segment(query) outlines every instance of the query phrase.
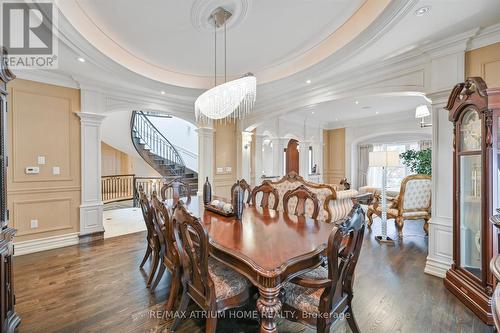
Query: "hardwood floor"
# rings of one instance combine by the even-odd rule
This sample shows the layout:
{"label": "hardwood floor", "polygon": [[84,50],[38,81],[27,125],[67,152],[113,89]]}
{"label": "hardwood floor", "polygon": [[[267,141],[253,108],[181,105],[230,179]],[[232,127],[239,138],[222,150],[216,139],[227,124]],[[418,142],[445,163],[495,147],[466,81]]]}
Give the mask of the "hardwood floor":
{"label": "hardwood floor", "polygon": [[[168,293],[168,277],[167,273],[154,294],[145,287],[146,274],[138,269],[145,247],[145,233],[139,233],[104,240],[91,245],[73,246],[14,258],[17,304],[16,308],[23,319],[18,332],[167,332],[168,324],[162,319],[154,318],[155,311],[160,309]],[[405,224],[403,241],[394,247],[380,246],[373,238],[378,231],[379,221],[375,219],[373,231],[367,230],[357,269],[353,307],[361,332],[494,332],[493,328],[486,326],[451,294],[445,288],[441,279],[423,273],[427,252],[427,240],[422,229],[422,223],[409,221]],[[256,332],[259,326],[253,319],[236,320],[228,316],[218,321],[218,332]],[[204,319],[184,319],[177,332],[204,332]],[[279,332],[315,332],[310,328],[281,319],[279,323]],[[346,322],[342,320],[331,328],[336,332],[350,332]],[[396,235],[395,227],[390,222],[389,233]],[[191,305],[189,310],[197,310],[196,305]]]}

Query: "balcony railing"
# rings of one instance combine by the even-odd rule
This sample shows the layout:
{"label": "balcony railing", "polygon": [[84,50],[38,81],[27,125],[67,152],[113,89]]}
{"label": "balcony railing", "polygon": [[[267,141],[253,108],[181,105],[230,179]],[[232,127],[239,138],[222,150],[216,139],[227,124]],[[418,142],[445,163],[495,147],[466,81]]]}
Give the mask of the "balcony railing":
{"label": "balcony railing", "polygon": [[119,175],[105,176],[101,177],[101,191],[103,203],[107,203],[134,199],[134,182],[135,174],[127,174],[125,175]]}

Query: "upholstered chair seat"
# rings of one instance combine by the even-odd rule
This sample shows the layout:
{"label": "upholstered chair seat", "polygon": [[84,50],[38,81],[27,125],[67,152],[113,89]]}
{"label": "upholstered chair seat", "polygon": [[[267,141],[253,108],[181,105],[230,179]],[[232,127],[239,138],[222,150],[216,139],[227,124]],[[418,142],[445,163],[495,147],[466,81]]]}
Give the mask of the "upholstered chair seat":
{"label": "upholstered chair seat", "polygon": [[300,311],[314,314],[315,313],[319,313],[319,309],[320,299],[324,291],[324,288],[307,288],[296,284],[290,283],[285,286],[285,303],[290,306]]}
{"label": "upholstered chair seat", "polygon": [[219,300],[230,298],[237,295],[242,294],[250,285],[249,281],[242,275],[213,258],[209,258],[209,265],[208,267],[209,273],[213,281],[215,288],[216,298]]}

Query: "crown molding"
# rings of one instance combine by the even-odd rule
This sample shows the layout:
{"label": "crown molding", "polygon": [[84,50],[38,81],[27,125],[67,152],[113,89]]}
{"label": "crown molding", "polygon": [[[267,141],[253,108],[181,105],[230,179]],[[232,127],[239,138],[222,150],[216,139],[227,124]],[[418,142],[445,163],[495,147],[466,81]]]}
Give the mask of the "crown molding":
{"label": "crown molding", "polygon": [[481,29],[473,39],[470,42],[467,48],[467,52],[468,51],[483,47],[500,42],[500,23],[493,25]]}
{"label": "crown molding", "polygon": [[59,73],[53,70],[29,69],[18,69],[14,71],[17,77],[17,78],[39,82],[54,85],[70,88],[78,89],[79,87],[78,82],[72,79],[72,77],[63,73]]}

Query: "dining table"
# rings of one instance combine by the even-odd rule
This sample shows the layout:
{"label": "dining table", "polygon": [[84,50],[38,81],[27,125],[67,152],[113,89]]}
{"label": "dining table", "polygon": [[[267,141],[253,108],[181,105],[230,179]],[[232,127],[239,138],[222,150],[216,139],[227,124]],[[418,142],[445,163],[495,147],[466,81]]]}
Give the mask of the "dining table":
{"label": "dining table", "polygon": [[192,214],[200,219],[208,234],[210,256],[230,267],[246,277],[252,284],[258,288],[259,294],[256,305],[260,318],[260,332],[278,332],[276,320],[281,311],[280,293],[285,283],[309,270],[316,268],[322,263],[330,234],[336,224],[318,221],[307,217],[293,215],[270,209],[246,205],[240,221],[233,216],[227,217],[205,209],[202,197],[194,196],[189,200],[183,202]]}

